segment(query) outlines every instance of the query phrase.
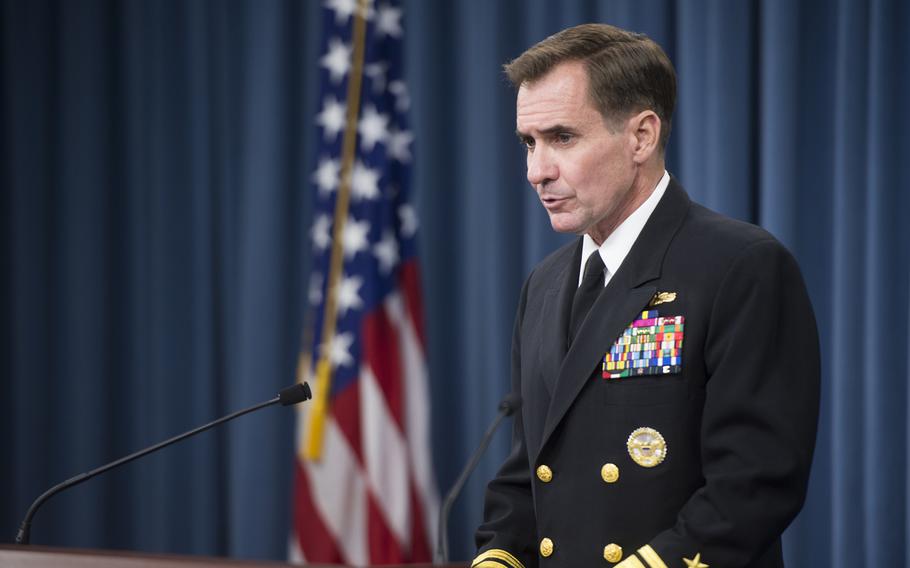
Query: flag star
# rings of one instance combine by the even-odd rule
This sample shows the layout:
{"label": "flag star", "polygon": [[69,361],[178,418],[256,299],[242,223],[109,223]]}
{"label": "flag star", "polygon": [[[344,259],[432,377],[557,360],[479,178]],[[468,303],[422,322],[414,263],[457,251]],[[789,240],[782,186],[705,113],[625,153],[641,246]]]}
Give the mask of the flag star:
{"label": "flag star", "polygon": [[351,176],[351,186],[352,196],[355,200],[368,199],[375,199],[380,196],[379,187],[379,181],[381,174],[380,170],[376,169],[371,169],[358,160],[355,164]]}
{"label": "flag star", "polygon": [[387,151],[389,156],[402,163],[406,163],[410,162],[412,158],[409,147],[414,138],[412,132],[405,130],[399,130],[396,128],[391,130],[387,142]]}
{"label": "flag star", "polygon": [[373,252],[379,262],[380,270],[387,275],[398,262],[399,256],[398,243],[391,231],[386,231],[383,235],[382,239],[373,247]]}
{"label": "flag star", "polygon": [[411,237],[416,233],[418,226],[418,221],[415,209],[410,205],[405,204],[399,207],[398,213],[401,224],[401,233],[406,237]]}
{"label": "flag star", "polygon": [[344,25],[357,8],[357,0],[327,0],[324,4],[325,7],[334,11],[335,15],[336,25]]}
{"label": "flag star", "polygon": [[318,166],[313,175],[313,180],[319,188],[320,194],[324,197],[337,189],[339,182],[340,166],[340,162],[336,159],[326,157],[321,159]]}
{"label": "flag star", "polygon": [[339,314],[343,315],[350,309],[358,309],[363,307],[363,302],[359,294],[359,290],[363,284],[363,279],[357,276],[343,278],[337,289],[337,310]]}
{"label": "flag star", "polygon": [[381,62],[375,62],[364,66],[364,72],[371,80],[372,84],[372,88],[375,93],[380,93],[385,90],[386,84],[386,73],[388,69],[388,65]]}
{"label": "flag star", "polygon": [[329,71],[332,83],[339,83],[350,69],[352,48],[346,44],[339,38],[334,37],[329,40],[329,47],[328,51],[320,60],[321,65]]}
{"label": "flag star", "polygon": [[402,28],[401,24],[402,10],[388,5],[383,5],[378,8],[376,16],[376,26],[377,32],[381,35],[386,35],[397,38],[402,35]]}
{"label": "flag star", "polygon": [[329,96],[324,99],[322,110],[317,116],[316,122],[323,130],[323,134],[325,141],[330,142],[335,140],[340,132],[344,129],[346,120],[346,110],[345,105],[337,101],[334,96]]}
{"label": "flag star", "polygon": [[322,345],[323,353],[327,355],[333,367],[350,366],[354,361],[350,351],[354,341],[354,335],[349,332],[339,334],[335,335],[329,343]]}
{"label": "flag star", "polygon": [[406,84],[400,80],[395,80],[389,83],[389,91],[395,96],[396,100],[395,107],[398,112],[406,112],[410,106],[410,96]]}
{"label": "flag star", "polygon": [[314,272],[311,275],[308,293],[308,300],[313,305],[317,305],[322,302],[323,297],[322,290],[322,281],[323,279],[321,274]]}
{"label": "flag star", "polygon": [[388,135],[388,127],[389,117],[377,111],[376,107],[372,105],[367,105],[358,125],[358,130],[361,140],[361,147],[364,152],[371,152],[377,142],[385,142]]}
{"label": "flag star", "polygon": [[322,214],[317,217],[314,222],[311,231],[311,235],[315,248],[320,251],[325,250],[331,242],[331,236],[329,230],[332,223],[331,219],[327,214]]}
{"label": "flag star", "polygon": [[370,226],[368,221],[357,221],[352,217],[348,217],[342,232],[342,243],[345,257],[352,258],[359,252],[366,250],[368,246],[368,235]]}

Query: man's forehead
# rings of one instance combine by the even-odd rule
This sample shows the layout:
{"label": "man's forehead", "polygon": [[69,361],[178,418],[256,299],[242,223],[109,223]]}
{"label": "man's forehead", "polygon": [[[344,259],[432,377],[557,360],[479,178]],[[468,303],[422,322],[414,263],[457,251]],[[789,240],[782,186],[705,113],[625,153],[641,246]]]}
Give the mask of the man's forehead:
{"label": "man's forehead", "polygon": [[589,99],[587,76],[583,66],[579,61],[561,64],[536,81],[524,84],[519,88],[516,100],[516,123],[518,131],[547,130],[558,125],[571,126],[580,122],[591,120],[597,113]]}
{"label": "man's forehead", "polygon": [[588,80],[587,71],[583,63],[579,61],[567,61],[559,64],[544,75],[532,81],[526,81],[518,89],[517,101],[519,107],[524,103],[548,100],[559,100],[570,99],[577,104],[580,98],[587,98],[588,88]]}

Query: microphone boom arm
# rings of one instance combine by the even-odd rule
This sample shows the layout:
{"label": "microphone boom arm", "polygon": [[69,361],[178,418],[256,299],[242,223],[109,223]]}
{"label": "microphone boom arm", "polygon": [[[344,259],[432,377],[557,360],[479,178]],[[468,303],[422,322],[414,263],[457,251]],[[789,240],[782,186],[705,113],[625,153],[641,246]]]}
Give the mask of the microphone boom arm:
{"label": "microphone boom arm", "polygon": [[490,443],[495,432],[503,419],[513,414],[521,405],[521,398],[517,395],[510,393],[500,402],[499,411],[496,418],[486,431],[479,446],[472,455],[470,460],[463,470],[453,486],[446,495],[439,512],[438,523],[437,545],[434,557],[434,564],[439,565],[449,561],[448,546],[447,523],[450,510],[468,478],[475,469]]}
{"label": "microphone boom arm", "polygon": [[47,490],[36,499],[29,508],[16,536],[16,543],[25,545],[29,544],[32,519],[42,504],[54,495],[68,488],[79,484],[100,474],[125,464],[187,438],[243,415],[279,403],[286,405],[293,404],[311,398],[309,387],[305,382],[283,389],[279,395],[271,399],[227,415],[191,430],[158,443],[154,445],[87,472],[79,474],[60,483]]}

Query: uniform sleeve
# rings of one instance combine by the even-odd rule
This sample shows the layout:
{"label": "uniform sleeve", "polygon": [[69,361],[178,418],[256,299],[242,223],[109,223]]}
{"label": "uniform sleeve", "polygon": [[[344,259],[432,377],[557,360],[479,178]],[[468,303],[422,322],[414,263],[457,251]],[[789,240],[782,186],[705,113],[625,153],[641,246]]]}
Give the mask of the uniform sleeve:
{"label": "uniform sleeve", "polygon": [[[472,568],[531,568],[537,566],[537,556],[534,548],[536,525],[531,490],[531,483],[523,425],[523,412],[520,408],[514,415],[511,448],[509,455],[495,477],[488,485],[485,497],[484,520],[476,532],[475,539],[479,553],[472,562]],[[512,390],[517,393],[521,393],[520,378],[520,333],[527,297],[529,277],[523,288],[512,339]]]}
{"label": "uniform sleeve", "polygon": [[707,380],[701,434],[701,457],[705,484],[695,492],[681,510],[674,527],[655,536],[651,542],[618,566],[672,567],[744,567],[761,558],[798,513],[804,502],[817,427],[820,383],[820,357],[816,323],[806,289],[795,260],[777,241],[770,239],[752,244],[741,252],[722,280],[711,311],[705,346]]}

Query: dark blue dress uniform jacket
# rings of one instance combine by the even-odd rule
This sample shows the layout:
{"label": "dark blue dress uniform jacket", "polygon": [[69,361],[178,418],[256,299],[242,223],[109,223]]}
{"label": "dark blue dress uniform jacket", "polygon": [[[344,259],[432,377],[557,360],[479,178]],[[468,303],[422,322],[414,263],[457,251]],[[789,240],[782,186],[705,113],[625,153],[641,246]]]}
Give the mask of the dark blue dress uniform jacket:
{"label": "dark blue dress uniform jacket", "polygon": [[[622,265],[595,302],[571,347],[567,345],[567,325],[580,267],[581,240],[557,250],[535,268],[524,284],[514,330],[512,353],[512,387],[522,395],[523,407],[515,416],[511,453],[486,491],[484,521],[475,534],[479,552],[473,566],[573,567],[606,566],[634,567],[763,568],[783,566],[780,536],[804,503],[818,420],[820,365],[816,323],[802,277],[792,255],[763,229],[724,217],[690,201],[677,180],[673,179]],[[605,353],[630,324],[649,308],[662,316],[685,316],[680,373],[603,380],[600,367]],[[631,432],[642,427],[659,431],[666,444],[666,459],[652,468],[637,464],[626,447]],[[675,299],[649,307],[662,292],[675,293]],[[601,471],[607,463],[614,473],[609,483]],[[536,473],[541,465],[549,469],[544,481]]]}

